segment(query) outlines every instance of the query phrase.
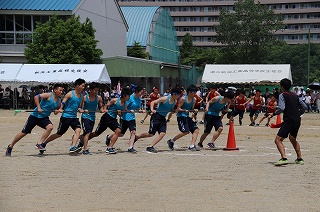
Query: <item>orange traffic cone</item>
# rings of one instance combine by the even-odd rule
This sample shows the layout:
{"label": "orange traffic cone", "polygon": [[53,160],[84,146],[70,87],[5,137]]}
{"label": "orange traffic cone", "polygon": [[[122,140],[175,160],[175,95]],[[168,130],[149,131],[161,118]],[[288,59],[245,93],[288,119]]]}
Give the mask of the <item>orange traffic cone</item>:
{"label": "orange traffic cone", "polygon": [[282,123],[281,116],[282,115],[278,114],[276,120],[276,125],[278,125]]}
{"label": "orange traffic cone", "polygon": [[222,149],[225,150],[238,150],[240,149],[236,147],[236,142],[234,132],[234,126],[232,121],[230,121],[230,123],[228,137],[226,148]]}

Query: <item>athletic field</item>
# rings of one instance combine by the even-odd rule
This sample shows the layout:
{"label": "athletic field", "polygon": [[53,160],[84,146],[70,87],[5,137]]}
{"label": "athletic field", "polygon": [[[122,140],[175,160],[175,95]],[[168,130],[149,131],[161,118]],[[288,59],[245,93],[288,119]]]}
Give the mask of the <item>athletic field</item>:
{"label": "athletic field", "polygon": [[[300,143],[305,164],[301,165],[292,164],[297,157],[290,143],[287,138],[285,144],[289,164],[281,167],[274,167],[273,162],[280,160],[280,155],[273,141],[278,130],[265,127],[266,120],[258,127],[249,127],[249,115],[245,113],[243,126],[240,127],[236,116],[234,129],[238,151],[225,151],[221,150],[227,143],[229,126],[224,126],[224,130],[216,142],[218,150],[203,149],[197,153],[186,150],[191,141],[191,135],[187,135],[176,142],[176,150],[172,151],[168,149],[166,141],[174,136],[178,131],[175,114],[168,124],[167,136],[154,147],[160,152],[155,154],[144,151],[153,138],[140,139],[136,144],[137,154],[127,153],[129,133],[122,138],[119,138],[115,146],[118,152],[116,155],[106,155],[105,135],[111,133],[109,129],[101,136],[92,140],[89,144],[92,155],[80,155],[72,156],[68,154],[73,132],[71,129],[60,138],[48,144],[46,154],[40,157],[34,146],[40,137],[42,129],[36,127],[31,134],[22,139],[14,148],[11,157],[4,157],[6,146],[10,143],[17,132],[21,130],[29,114],[25,112],[19,113],[14,117],[12,110],[0,110],[0,145],[2,151],[0,157],[0,211],[12,212],[23,211],[67,211],[144,211],[148,212],[153,211],[236,211],[272,212],[285,211],[320,211],[320,164],[320,121],[320,114],[314,113],[304,114],[298,138]],[[140,124],[143,114],[137,114],[137,133],[148,132],[149,117],[144,124]],[[51,119],[54,124],[55,133],[60,115],[56,116],[52,115]],[[203,125],[199,125],[200,133],[198,140],[203,131]],[[204,144],[208,143],[213,135],[209,135]],[[97,123],[102,115],[98,114]],[[227,123],[226,117],[222,122]],[[275,116],[271,122],[275,123]],[[201,113],[197,116],[201,119]]]}

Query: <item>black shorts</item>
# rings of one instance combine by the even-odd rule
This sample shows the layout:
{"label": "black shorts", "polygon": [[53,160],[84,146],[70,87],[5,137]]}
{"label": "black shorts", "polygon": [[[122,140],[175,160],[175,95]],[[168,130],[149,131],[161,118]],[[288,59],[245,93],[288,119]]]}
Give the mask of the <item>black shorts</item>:
{"label": "black shorts", "polygon": [[197,124],[196,126],[196,122],[195,122],[189,117],[177,117],[178,126],[180,131],[183,132],[189,132],[194,133],[195,130],[198,129]]}
{"label": "black shorts", "polygon": [[245,110],[241,110],[237,108],[235,108],[232,112],[231,116],[236,117],[238,115],[239,115],[239,119],[243,119],[243,117]]}
{"label": "black shorts", "polygon": [[250,117],[257,116],[259,115],[260,111],[260,109],[255,109],[251,108],[250,111],[249,117],[250,115]]}
{"label": "black shorts", "polygon": [[78,118],[69,118],[61,117],[60,120],[57,132],[58,135],[63,135],[68,129],[70,127],[74,130],[78,129],[76,128],[81,128],[81,125]]}
{"label": "black shorts", "polygon": [[166,133],[167,124],[166,119],[165,117],[157,113],[154,114],[153,113],[150,119],[150,121],[149,132],[147,133],[155,135],[157,131],[160,134],[162,132]]}
{"label": "black shorts", "polygon": [[53,123],[49,120],[49,117],[39,118],[38,118],[34,116],[30,115],[27,120],[21,132],[28,134],[31,133],[32,129],[36,126],[38,126],[44,129],[46,129],[46,126]]}
{"label": "black shorts", "polygon": [[99,135],[105,131],[108,127],[114,132],[117,128],[121,129],[121,127],[118,122],[116,118],[111,117],[109,114],[105,113],[100,119],[100,121],[98,127],[97,127],[95,132],[98,136]]}
{"label": "black shorts", "polygon": [[300,127],[300,123],[302,122],[298,121],[300,122],[294,122],[290,121],[292,122],[285,121],[282,125],[277,134],[278,136],[283,138],[287,138],[289,134],[295,138],[296,138]]}
{"label": "black shorts", "polygon": [[218,127],[223,127],[222,120],[221,122],[221,118],[220,116],[216,116],[208,114],[205,114],[204,127],[204,133],[210,133],[213,127],[215,127],[215,131],[216,131],[220,128]]}
{"label": "black shorts", "polygon": [[83,131],[83,135],[85,135],[92,132],[94,127],[94,121],[90,120],[91,119],[82,118],[81,121]]}
{"label": "black shorts", "polygon": [[196,105],[195,104],[194,109],[196,109],[200,110],[200,105]]}
{"label": "black shorts", "polygon": [[121,134],[125,134],[128,128],[130,131],[130,132],[134,130],[136,130],[136,120],[132,120],[128,121],[121,119],[120,118]]}
{"label": "black shorts", "polygon": [[264,117],[268,117],[270,115],[274,113],[270,113],[266,112],[264,115]]}

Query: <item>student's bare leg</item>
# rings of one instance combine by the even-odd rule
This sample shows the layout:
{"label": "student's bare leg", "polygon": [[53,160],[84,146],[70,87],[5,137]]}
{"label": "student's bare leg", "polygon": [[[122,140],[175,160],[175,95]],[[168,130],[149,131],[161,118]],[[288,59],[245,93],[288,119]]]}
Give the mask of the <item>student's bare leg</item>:
{"label": "student's bare leg", "polygon": [[28,134],[21,132],[19,132],[14,138],[12,142],[9,146],[11,148],[13,148],[16,143]]}
{"label": "student's bare leg", "polygon": [[297,158],[300,158],[298,159],[302,158],[302,156],[299,142],[295,139],[297,138],[292,137],[294,136],[289,135],[289,139],[293,146],[296,152],[297,156]]}
{"label": "student's bare leg", "polygon": [[199,143],[202,144],[203,142],[209,134],[210,133],[203,133],[200,138],[200,139]]}
{"label": "student's bare leg", "polygon": [[191,132],[181,132],[179,133],[175,136],[174,137],[172,140],[175,142],[175,141],[184,136],[190,133]]}
{"label": "student's bare leg", "polygon": [[81,130],[81,128],[76,128],[75,131],[74,135],[72,139],[72,146],[76,146],[77,143],[80,136]]}
{"label": "student's bare leg", "polygon": [[223,127],[219,127],[217,131],[216,130],[212,137],[211,143],[214,143],[215,141],[220,135],[223,130]]}
{"label": "student's bare leg", "polygon": [[130,148],[128,149],[133,148],[135,139],[136,137],[136,130],[132,130],[130,133],[129,147]]}
{"label": "student's bare leg", "polygon": [[88,133],[84,136],[83,137],[82,141],[83,139],[83,150],[87,150],[88,148],[88,144],[90,133]]}
{"label": "student's bare leg", "polygon": [[52,124],[48,124],[46,127],[46,128],[43,133],[39,141],[39,145],[40,144],[48,138],[53,129],[53,125]]}
{"label": "student's bare leg", "polygon": [[121,132],[121,130],[122,129],[118,128],[114,131],[114,133],[111,139],[110,138],[110,143],[108,147],[109,148],[113,148],[113,147],[117,140]]}
{"label": "student's bare leg", "polygon": [[43,142],[47,144],[52,141],[62,136],[63,135],[60,135],[56,133],[51,135]]}
{"label": "student's bare leg", "polygon": [[136,140],[143,138],[146,138],[154,136],[153,134],[147,133],[141,133],[141,134],[136,136]]}
{"label": "student's bare leg", "polygon": [[158,136],[156,136],[154,140],[150,145],[151,147],[155,146],[158,142],[162,140],[162,139],[165,135],[166,133],[165,132],[161,132]]}
{"label": "student's bare leg", "polygon": [[264,115],[260,120],[258,124],[260,124],[266,117]]}
{"label": "student's bare leg", "polygon": [[275,143],[279,152],[280,152],[282,158],[286,158],[285,149],[284,145],[283,144],[283,140],[285,139],[277,135],[275,139]]}

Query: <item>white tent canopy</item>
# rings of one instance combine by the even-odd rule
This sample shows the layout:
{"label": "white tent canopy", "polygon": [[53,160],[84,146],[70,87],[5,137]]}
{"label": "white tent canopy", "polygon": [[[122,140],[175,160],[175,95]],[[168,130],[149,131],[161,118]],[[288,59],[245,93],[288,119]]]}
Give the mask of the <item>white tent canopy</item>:
{"label": "white tent canopy", "polygon": [[0,81],[3,82],[11,82],[15,81],[16,76],[20,70],[22,66],[22,64],[6,64],[2,63],[1,65],[0,63]]}
{"label": "white tent canopy", "polygon": [[74,82],[76,79],[81,78],[88,82],[95,82],[111,84],[111,80],[104,64],[24,64],[21,69],[15,78],[16,81],[21,82],[38,82],[51,83],[55,82],[66,83]]}
{"label": "white tent canopy", "polygon": [[208,64],[205,66],[204,73],[202,79],[202,83],[212,83],[221,84],[225,83],[232,84],[238,84],[257,83],[264,84],[275,83],[279,83],[281,79],[286,78],[290,79],[292,82],[292,78],[290,64],[231,64],[224,64],[218,65]]}

